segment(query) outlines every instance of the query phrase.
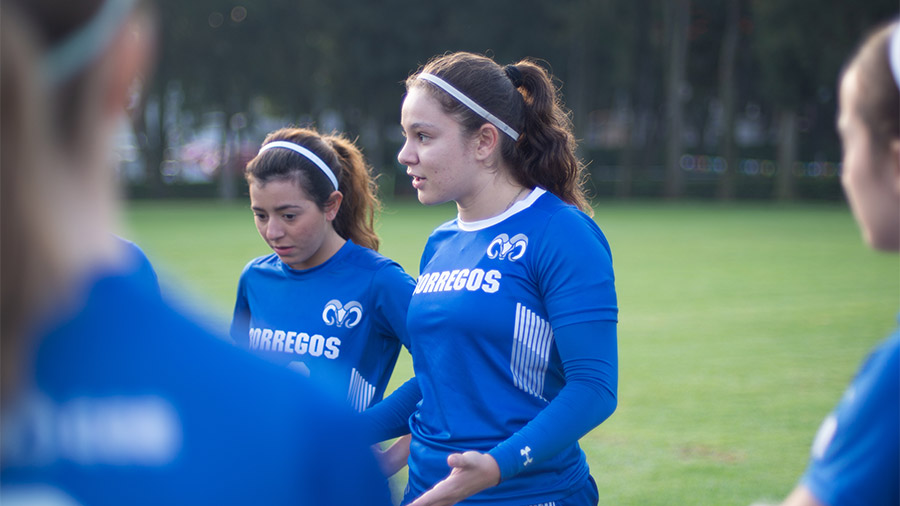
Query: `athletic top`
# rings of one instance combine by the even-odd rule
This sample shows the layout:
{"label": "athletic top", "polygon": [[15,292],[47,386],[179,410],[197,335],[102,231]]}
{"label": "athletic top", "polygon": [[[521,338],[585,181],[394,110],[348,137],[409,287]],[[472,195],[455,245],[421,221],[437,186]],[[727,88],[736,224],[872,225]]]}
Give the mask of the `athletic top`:
{"label": "athletic top", "polygon": [[[421,271],[409,309],[408,323],[413,342],[412,353],[416,377],[409,390],[422,397],[409,422],[412,434],[407,500],[417,496],[448,475],[447,454],[471,450],[491,453],[501,468],[502,483],[471,497],[468,502],[517,505],[545,503],[560,499],[582,486],[590,471],[576,440],[614,411],[617,376],[616,337],[617,306],[610,249],[602,232],[588,216],[540,188],[499,216],[470,224],[455,219],[437,228],[428,239],[421,261]],[[561,393],[578,374],[588,377],[586,390],[569,389],[565,399]]]}
{"label": "athletic top", "polygon": [[160,288],[157,274],[152,264],[144,252],[138,245],[131,241],[118,236],[114,236],[120,243],[124,247],[125,253],[124,257],[126,262],[125,270],[131,270],[136,278],[143,281],[149,287],[154,288],[156,293],[160,293]]}
{"label": "athletic top", "polygon": [[2,416],[2,461],[0,502],[39,504],[146,505],[207,504],[390,504],[386,487],[368,447],[354,436],[359,429],[351,422],[352,411],[339,399],[331,399],[313,385],[312,381],[261,360],[210,334],[175,311],[139,279],[130,274],[105,274],[86,284],[79,308],[36,334],[36,350],[24,350],[31,375],[15,399],[5,398]]}
{"label": "athletic top", "polygon": [[275,253],[248,262],[240,278],[230,334],[237,344],[274,362],[302,372],[331,385],[347,398],[353,408],[360,411],[381,400],[397,359],[401,344],[410,345],[405,323],[414,281],[397,263],[368,248],[360,246],[348,240],[330,259],[318,266],[304,270],[296,270],[283,263]]}
{"label": "athletic top", "polygon": [[900,505],[900,488],[897,483],[900,472],[900,328],[895,333],[877,346],[863,364],[833,412],[823,421],[813,444],[810,463],[801,481],[821,503],[830,506],[858,505],[863,506]]}

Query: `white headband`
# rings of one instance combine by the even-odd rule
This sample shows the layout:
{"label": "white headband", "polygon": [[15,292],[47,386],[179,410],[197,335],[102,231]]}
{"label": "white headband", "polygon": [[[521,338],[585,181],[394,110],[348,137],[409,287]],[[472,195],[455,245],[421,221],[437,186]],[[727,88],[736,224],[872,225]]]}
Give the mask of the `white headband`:
{"label": "white headband", "polygon": [[259,151],[259,155],[272,148],[285,148],[297,152],[311,161],[319,167],[322,172],[326,175],[336,190],[338,189],[338,182],[334,173],[323,160],[310,150],[304,147],[294,143],[286,141],[273,141],[262,146]]}
{"label": "white headband", "polygon": [[66,81],[100,55],[103,50],[111,43],[119,28],[136,4],[136,0],[106,0],[100,7],[90,21],[47,52],[42,62],[44,75],[49,86],[56,86]]}
{"label": "white headband", "polygon": [[436,85],[473,111],[498,128],[508,135],[514,140],[518,140],[519,133],[495,116],[473,101],[464,94],[442,79],[432,74],[422,72],[417,77],[430,82]]}
{"label": "white headband", "polygon": [[894,26],[889,42],[889,61],[893,76],[898,89],[900,89],[900,22]]}

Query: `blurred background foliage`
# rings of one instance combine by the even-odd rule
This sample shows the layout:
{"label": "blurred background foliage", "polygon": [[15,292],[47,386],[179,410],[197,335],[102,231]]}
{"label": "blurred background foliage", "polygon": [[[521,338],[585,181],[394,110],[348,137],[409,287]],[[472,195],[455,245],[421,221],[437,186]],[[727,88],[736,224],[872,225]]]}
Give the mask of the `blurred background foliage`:
{"label": "blurred background foliage", "polygon": [[398,126],[404,79],[432,56],[463,49],[489,55],[502,65],[528,57],[542,60],[555,75],[573,119],[588,172],[587,188],[594,198],[737,199],[840,199],[840,145],[834,129],[837,79],[841,66],[865,32],[898,13],[896,0],[829,1],[811,0],[435,0],[423,3],[346,0],[157,0],[160,28],[159,61],[122,133],[119,149],[127,192],[132,198],[187,197],[238,198],[246,193],[239,174],[267,132],[289,124],[344,131],[359,142],[379,176],[382,193],[388,198],[413,195],[396,155],[402,141]]}

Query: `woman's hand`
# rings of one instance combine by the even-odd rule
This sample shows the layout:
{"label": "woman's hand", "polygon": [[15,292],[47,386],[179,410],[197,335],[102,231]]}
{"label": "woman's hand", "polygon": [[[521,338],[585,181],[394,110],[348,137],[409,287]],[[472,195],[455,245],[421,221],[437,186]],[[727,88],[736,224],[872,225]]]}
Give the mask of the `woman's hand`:
{"label": "woman's hand", "polygon": [[375,456],[381,470],[386,477],[391,477],[407,465],[407,461],[410,453],[409,449],[411,436],[408,434],[397,439],[391,446],[384,450],[382,450],[376,446],[374,449]]}
{"label": "woman's hand", "polygon": [[497,462],[489,454],[471,451],[449,455],[447,461],[452,470],[447,477],[415,500],[408,506],[450,506],[490,487],[497,485],[500,481],[500,472]]}

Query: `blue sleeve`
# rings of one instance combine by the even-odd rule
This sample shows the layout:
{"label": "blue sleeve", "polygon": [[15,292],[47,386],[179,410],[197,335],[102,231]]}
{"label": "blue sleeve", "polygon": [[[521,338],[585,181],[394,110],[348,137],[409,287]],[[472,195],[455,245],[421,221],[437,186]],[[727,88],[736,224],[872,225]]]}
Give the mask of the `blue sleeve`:
{"label": "blue sleeve", "polygon": [[900,331],[885,341],[870,355],[835,409],[822,424],[813,444],[811,461],[801,481],[821,503],[835,506],[849,504],[900,504],[900,489],[897,485],[897,478],[900,474]]}
{"label": "blue sleeve", "polygon": [[414,376],[399,387],[386,398],[361,413],[363,424],[367,429],[368,443],[372,444],[404,435],[409,433],[409,418],[415,412],[418,402],[423,398],[417,380]]}
{"label": "blue sleeve", "polygon": [[539,286],[551,325],[554,330],[568,325],[593,321],[618,321],[618,309],[611,250],[603,233],[590,217],[574,209],[563,209],[548,219],[545,233],[548,238],[538,243],[538,253],[530,257],[534,262],[531,268]]}
{"label": "blue sleeve", "polygon": [[133,242],[118,236],[115,236],[125,248],[128,264],[128,269],[133,278],[156,294],[161,294],[157,273],[143,250],[138,245]]}
{"label": "blue sleeve", "polygon": [[555,330],[555,339],[564,370],[566,384],[544,410],[515,434],[488,452],[498,463],[503,481],[524,470],[527,461],[520,456],[521,448],[531,448],[530,458],[537,462],[552,457],[574,443],[610,416],[615,410],[617,402],[618,367],[616,322],[598,321],[565,326]]}
{"label": "blue sleeve", "polygon": [[249,349],[250,312],[249,303],[246,293],[246,285],[249,269],[249,263],[241,275],[238,286],[236,298],[230,330],[230,335],[235,344],[244,349]]}
{"label": "blue sleeve", "polygon": [[379,317],[376,323],[377,330],[382,335],[394,337],[410,350],[410,340],[407,328],[407,314],[415,283],[411,277],[396,262],[391,262],[376,273],[373,288],[377,311]]}

